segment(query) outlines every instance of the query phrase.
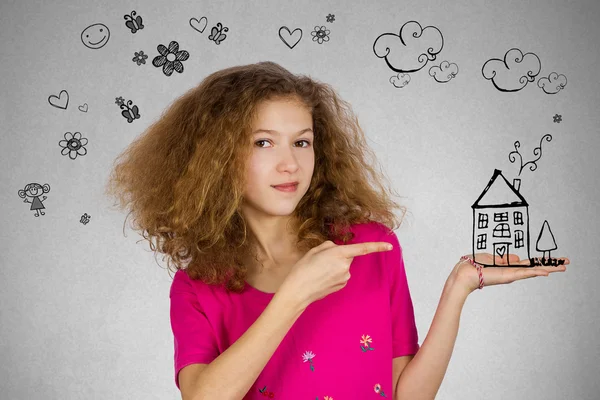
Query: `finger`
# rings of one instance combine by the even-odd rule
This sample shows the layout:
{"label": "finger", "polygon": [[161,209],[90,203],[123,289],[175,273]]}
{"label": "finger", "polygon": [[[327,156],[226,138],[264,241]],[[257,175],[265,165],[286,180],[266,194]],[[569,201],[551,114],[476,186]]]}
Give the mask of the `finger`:
{"label": "finger", "polygon": [[522,260],[519,259],[515,260],[511,260],[509,264],[512,265],[524,265],[528,266],[531,264],[529,259],[524,259]]}
{"label": "finger", "polygon": [[493,256],[494,260],[494,263],[499,264],[506,264],[508,263],[506,257],[506,255],[500,256],[495,255]]}
{"label": "finger", "polygon": [[516,254],[508,254],[508,257],[506,257],[505,256],[504,261],[508,261],[508,263],[516,263],[521,261],[519,256]]}
{"label": "finger", "polygon": [[563,266],[555,266],[557,267],[551,266],[539,266],[531,267],[531,269],[540,270],[542,270],[549,273],[558,272],[562,272],[566,271],[566,266],[562,265]]}
{"label": "finger", "polygon": [[536,277],[541,276],[548,276],[547,272],[540,270],[535,271],[531,268],[525,268],[521,269],[513,270],[513,273],[505,276],[512,276],[512,278],[509,278],[508,282],[513,282],[518,280],[522,280]]}
{"label": "finger", "polygon": [[502,264],[513,264],[521,262],[521,261],[518,255],[514,254],[505,254],[502,256],[495,256],[496,261],[495,262]]}
{"label": "finger", "polygon": [[367,242],[363,243],[359,243],[346,245],[340,245],[339,247],[344,257],[350,258],[375,252],[382,252],[392,250],[387,246],[392,246],[387,242]]}
{"label": "finger", "polygon": [[485,280],[488,286],[499,284],[506,284],[521,280],[527,279],[539,276],[546,276],[549,274],[542,270],[535,270],[532,268],[510,268],[502,267],[500,268],[493,268],[485,272],[488,276]]}
{"label": "finger", "polygon": [[546,276],[546,278],[549,274],[549,272],[543,271],[533,271],[531,272],[526,273],[522,274],[525,276],[521,279],[533,278],[534,277],[542,276]]}

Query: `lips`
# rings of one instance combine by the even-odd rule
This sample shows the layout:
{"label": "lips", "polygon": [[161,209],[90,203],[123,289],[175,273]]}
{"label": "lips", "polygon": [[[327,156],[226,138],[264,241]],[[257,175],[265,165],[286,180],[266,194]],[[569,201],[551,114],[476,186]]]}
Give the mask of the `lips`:
{"label": "lips", "polygon": [[290,188],[298,185],[299,184],[296,180],[296,182],[291,182],[278,185],[272,185],[272,187],[279,188]]}

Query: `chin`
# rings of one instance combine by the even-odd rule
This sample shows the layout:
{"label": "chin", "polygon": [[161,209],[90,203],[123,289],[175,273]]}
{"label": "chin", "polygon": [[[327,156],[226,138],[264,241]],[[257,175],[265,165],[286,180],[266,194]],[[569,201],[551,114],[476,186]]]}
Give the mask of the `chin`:
{"label": "chin", "polygon": [[290,216],[294,213],[295,209],[296,208],[292,208],[286,209],[288,208],[284,209],[280,209],[269,212],[269,214],[276,216]]}

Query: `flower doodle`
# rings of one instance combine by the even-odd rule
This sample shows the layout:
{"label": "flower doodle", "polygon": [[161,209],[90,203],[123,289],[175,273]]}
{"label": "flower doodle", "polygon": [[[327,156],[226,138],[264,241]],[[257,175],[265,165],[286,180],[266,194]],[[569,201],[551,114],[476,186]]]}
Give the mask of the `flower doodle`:
{"label": "flower doodle", "polygon": [[76,132],[73,134],[70,132],[66,132],[64,135],[65,140],[60,140],[59,144],[62,148],[61,154],[64,156],[68,154],[71,159],[74,160],[76,159],[78,155],[83,156],[87,154],[87,150],[85,146],[88,142],[88,138],[82,138],[80,132]]}
{"label": "flower doodle", "polygon": [[138,66],[142,64],[145,64],[145,61],[148,57],[141,49],[140,52],[134,52],[134,57],[132,60],[132,61],[137,63]]}
{"label": "flower doodle", "polygon": [[325,26],[320,26],[322,27],[315,26],[315,30],[311,32],[311,33],[313,37],[313,41],[317,41],[320,45],[324,42],[328,42],[329,40],[329,36],[330,30],[326,29]]}
{"label": "flower doodle", "polygon": [[153,59],[152,64],[156,67],[163,67],[163,73],[167,76],[171,76],[174,71],[181,73],[185,70],[184,69],[182,62],[188,59],[190,55],[186,50],[179,50],[179,44],[175,41],[171,41],[168,48],[162,44],[157,45],[157,50],[161,54]]}

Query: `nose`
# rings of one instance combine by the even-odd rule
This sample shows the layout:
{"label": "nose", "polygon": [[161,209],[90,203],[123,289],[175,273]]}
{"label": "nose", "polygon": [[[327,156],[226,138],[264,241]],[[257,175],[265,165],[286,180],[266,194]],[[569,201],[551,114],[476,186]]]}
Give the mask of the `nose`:
{"label": "nose", "polygon": [[294,170],[298,168],[298,160],[293,148],[283,146],[280,151],[278,155],[279,159],[278,162],[278,166],[286,170],[290,169]]}

